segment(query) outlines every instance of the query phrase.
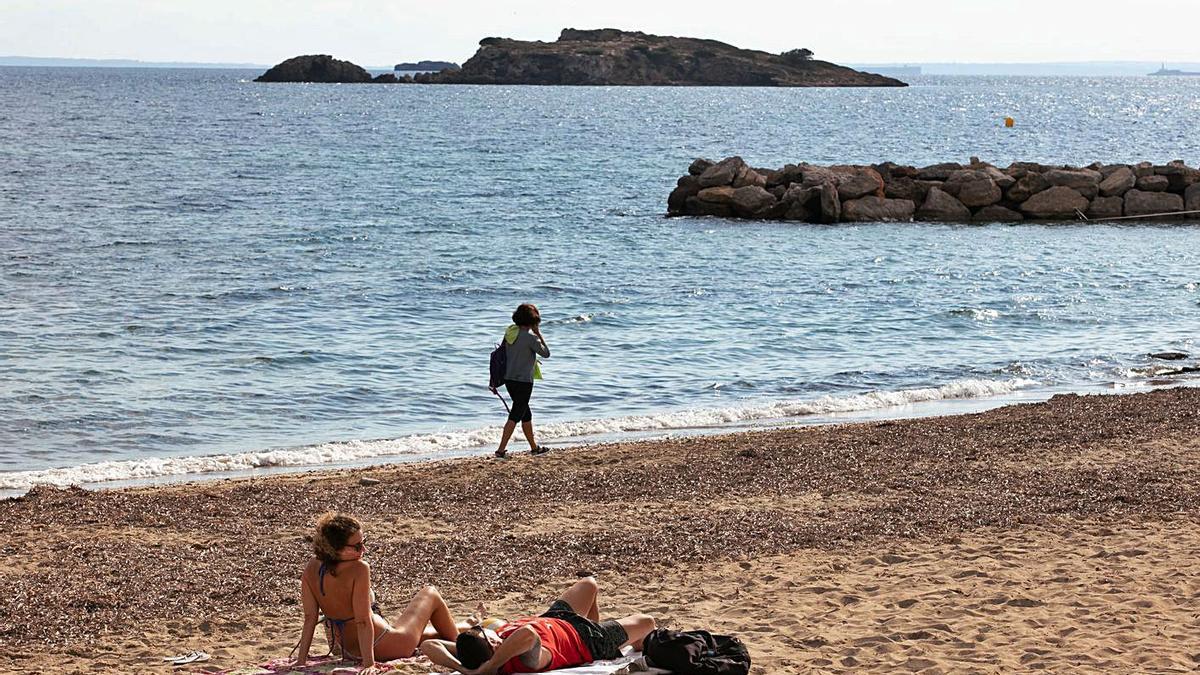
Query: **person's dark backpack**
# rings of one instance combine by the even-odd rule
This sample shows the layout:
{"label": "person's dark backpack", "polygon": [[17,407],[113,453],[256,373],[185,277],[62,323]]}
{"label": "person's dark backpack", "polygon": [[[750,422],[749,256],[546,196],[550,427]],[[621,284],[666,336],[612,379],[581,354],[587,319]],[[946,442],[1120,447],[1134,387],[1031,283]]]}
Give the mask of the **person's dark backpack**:
{"label": "person's dark backpack", "polygon": [[715,635],[703,630],[689,631],[673,631],[665,629],[656,629],[643,640],[643,653],[648,665],[670,671],[677,675],[748,675],[751,665],[750,655],[744,644],[733,636]]}
{"label": "person's dark backpack", "polygon": [[503,338],[495,349],[491,352],[490,358],[489,375],[489,390],[501,400],[504,406],[506,411],[510,411],[510,407],[498,391],[499,386],[504,384],[507,367],[507,351],[505,341]]}
{"label": "person's dark backpack", "polygon": [[490,355],[490,369],[489,388],[494,394],[504,382],[507,368],[507,351],[505,342],[503,338]]}

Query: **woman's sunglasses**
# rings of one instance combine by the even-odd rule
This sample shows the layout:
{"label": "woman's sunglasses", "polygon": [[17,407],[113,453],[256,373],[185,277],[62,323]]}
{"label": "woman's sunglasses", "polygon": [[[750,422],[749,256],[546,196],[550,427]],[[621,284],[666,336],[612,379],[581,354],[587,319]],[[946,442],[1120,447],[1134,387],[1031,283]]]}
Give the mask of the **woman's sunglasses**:
{"label": "woman's sunglasses", "polygon": [[354,548],[357,552],[361,552],[364,550],[366,542],[365,538],[354,544],[347,543],[344,547]]}

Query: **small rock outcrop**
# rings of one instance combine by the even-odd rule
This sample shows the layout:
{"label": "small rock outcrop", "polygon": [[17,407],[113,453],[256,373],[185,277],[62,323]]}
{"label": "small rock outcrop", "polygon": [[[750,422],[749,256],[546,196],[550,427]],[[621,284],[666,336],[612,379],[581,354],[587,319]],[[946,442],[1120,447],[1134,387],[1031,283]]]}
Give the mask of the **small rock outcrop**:
{"label": "small rock outcrop", "polygon": [[394,70],[399,71],[438,72],[449,69],[454,70],[460,69],[459,64],[451,62],[436,61],[428,60],[422,60],[418,62],[406,62],[395,64]]}
{"label": "small rock outcrop", "polygon": [[372,77],[364,68],[350,62],[335,59],[328,55],[305,55],[288,59],[270,69],[254,80],[258,82],[285,82],[340,83],[365,83],[374,81]]}
{"label": "small rock outcrop", "polygon": [[1130,218],[1200,222],[1200,171],[1178,160],[1160,166],[1148,162],[1132,165],[1051,166],[1021,161],[1002,169],[972,157],[968,164],[942,163],[924,167],[905,166],[889,162],[873,165],[832,165],[788,164],[778,169],[754,168],[736,155],[716,162],[704,158],[693,161],[668,197],[668,216],[697,215],[821,223],[854,222],[924,221],[970,223],[1018,222],[1025,220],[1093,220]]}
{"label": "small rock outcrop", "polygon": [[779,54],[737,48],[715,40],[662,36],[613,29],[579,30],[566,28],[555,42],[525,41],[502,38],[485,38],[474,56],[463,64],[460,70],[415,76],[414,81],[433,83],[566,85],[627,85],[819,87],[871,86],[904,87],[905,83],[892,78],[860,71],[811,58],[811,52],[800,50]]}

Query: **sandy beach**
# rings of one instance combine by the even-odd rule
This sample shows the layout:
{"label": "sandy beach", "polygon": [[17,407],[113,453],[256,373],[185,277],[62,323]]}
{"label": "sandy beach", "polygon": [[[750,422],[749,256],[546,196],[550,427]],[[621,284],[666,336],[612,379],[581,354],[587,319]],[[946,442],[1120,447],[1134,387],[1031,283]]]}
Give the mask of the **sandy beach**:
{"label": "sandy beach", "polygon": [[[812,427],[569,448],[538,457],[520,454],[505,462],[482,458],[98,492],[41,488],[20,499],[1,501],[0,672],[164,672],[160,657],[200,648],[214,655],[208,669],[232,668],[286,655],[299,634],[298,574],[309,553],[305,538],[316,516],[330,509],[353,513],[365,521],[373,577],[385,615],[394,614],[419,586],[435,583],[460,616],[482,601],[500,616],[537,612],[580,572],[593,572],[601,583],[603,613],[649,612],[671,628],[705,628],[740,636],[751,649],[755,673],[862,672],[1194,672],[1200,665],[1200,389],[1182,388],[1119,396],[1057,396],[1049,401],[960,416]],[[412,661],[402,672],[430,673],[428,662]]]}

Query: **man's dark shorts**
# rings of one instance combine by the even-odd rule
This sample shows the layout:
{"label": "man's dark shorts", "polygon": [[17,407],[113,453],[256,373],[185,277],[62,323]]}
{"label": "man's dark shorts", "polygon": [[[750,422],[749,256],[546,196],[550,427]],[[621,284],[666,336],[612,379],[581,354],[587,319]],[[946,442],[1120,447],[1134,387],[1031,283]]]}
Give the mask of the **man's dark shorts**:
{"label": "man's dark shorts", "polygon": [[599,623],[594,622],[574,611],[567,601],[556,600],[542,617],[560,619],[568,622],[575,628],[584,644],[591,653],[594,660],[610,660],[621,657],[620,648],[628,639],[627,631],[615,620],[606,620]]}

